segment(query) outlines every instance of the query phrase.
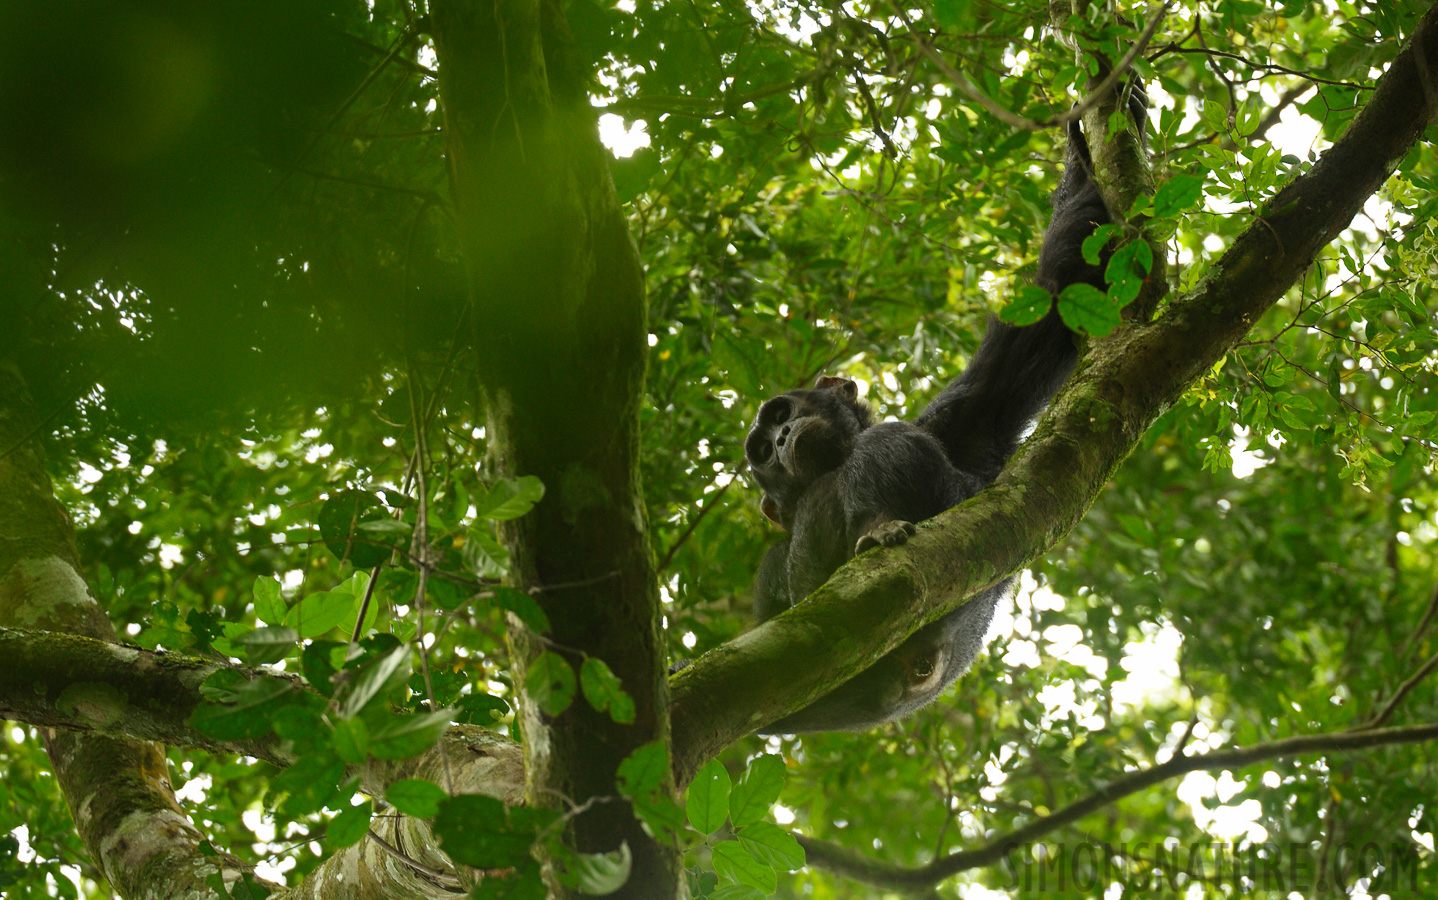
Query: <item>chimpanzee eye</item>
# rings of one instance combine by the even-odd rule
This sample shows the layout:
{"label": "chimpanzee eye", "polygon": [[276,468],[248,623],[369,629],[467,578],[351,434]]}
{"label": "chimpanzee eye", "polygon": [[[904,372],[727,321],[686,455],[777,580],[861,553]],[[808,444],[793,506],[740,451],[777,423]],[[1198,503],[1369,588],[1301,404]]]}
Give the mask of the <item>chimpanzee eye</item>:
{"label": "chimpanzee eye", "polygon": [[791,414],[790,402],[785,401],[778,401],[771,404],[769,412],[769,418],[772,423],[776,425],[782,424],[790,418]]}
{"label": "chimpanzee eye", "polygon": [[769,441],[757,441],[749,451],[749,455],[754,463],[766,463],[772,455],[772,449]]}

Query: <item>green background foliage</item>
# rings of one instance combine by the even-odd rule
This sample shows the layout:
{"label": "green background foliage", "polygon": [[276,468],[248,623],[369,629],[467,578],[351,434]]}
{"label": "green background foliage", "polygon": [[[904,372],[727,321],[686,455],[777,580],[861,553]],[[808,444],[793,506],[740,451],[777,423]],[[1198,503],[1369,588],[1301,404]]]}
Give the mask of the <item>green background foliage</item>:
{"label": "green background foliage", "polygon": [[[289,737],[303,753],[291,768],[172,748],[170,777],[210,842],[295,880],[363,832],[343,763],[423,748],[451,718],[515,733],[506,634],[510,613],[541,631],[543,614],[526,595],[492,586],[509,562],[492,527],[542,501],[542,485],[496,479],[487,464],[472,361],[458,351],[466,298],[448,201],[433,54],[408,3],[0,4],[0,354],[19,364],[38,398],[58,494],[75,519],[87,578],[123,635],[140,645],[284,665],[342,708],[331,722],[313,695],[249,696],[236,684],[212,683],[213,700],[241,701],[206,727]],[[1428,611],[1438,581],[1434,303],[1435,152],[1431,141],[1414,149],[1369,208],[1234,350],[1152,429],[1079,527],[1033,571],[990,652],[933,708],[870,733],[742,740],[689,789],[687,820],[715,842],[692,838],[693,888],[714,897],[883,895],[800,862],[766,814],[777,796],[779,823],[894,864],[915,865],[1009,832],[1180,746],[1221,747],[1354,727],[1370,717],[1438,646]],[[887,3],[571,1],[564,5],[601,112],[642,124],[649,144],[612,164],[647,274],[651,352],[643,418],[644,489],[674,658],[694,657],[748,627],[756,563],[774,536],[742,471],[744,429],[762,398],[839,370],[861,381],[878,417],[913,415],[961,369],[991,311],[1023,307],[1064,149],[1061,128],[1024,132],[995,120],[928,66]],[[1136,67],[1150,88],[1149,138],[1159,190],[1148,207],[1178,291],[1195,284],[1274,192],[1344,130],[1425,3],[1179,0]],[[1153,787],[1050,837],[1150,847],[1242,838],[1310,848],[1374,842],[1433,881],[1437,777],[1430,748],[1420,745],[1258,764],[1219,781]],[[1038,120],[1067,111],[1090,75],[1047,27],[1048,3],[938,0],[917,20],[983,93],[1010,111]],[[33,728],[0,731],[0,888],[20,897],[110,894],[75,836]],[[603,661],[552,657],[530,671],[528,691],[554,712],[580,702],[632,721],[634,705]],[[511,865],[549,823],[442,802],[420,784],[389,793],[398,809],[438,815],[446,850],[477,820]],[[1137,30],[1098,9],[1078,26],[1088,46],[1126,50]],[[640,775],[621,790],[656,829],[682,820]],[[938,889],[953,898],[973,883],[1022,895],[1018,868],[968,871]],[[1394,724],[1438,719],[1432,683],[1409,694]],[[420,509],[441,577],[421,579],[411,557]],[[370,636],[348,655],[345,642],[367,595]],[[1152,856],[1135,855],[1116,879],[1151,875]],[[422,482],[414,465],[417,431],[428,444]],[[1238,828],[1203,811],[1237,807]],[[1149,268],[1125,257],[1129,282]]]}

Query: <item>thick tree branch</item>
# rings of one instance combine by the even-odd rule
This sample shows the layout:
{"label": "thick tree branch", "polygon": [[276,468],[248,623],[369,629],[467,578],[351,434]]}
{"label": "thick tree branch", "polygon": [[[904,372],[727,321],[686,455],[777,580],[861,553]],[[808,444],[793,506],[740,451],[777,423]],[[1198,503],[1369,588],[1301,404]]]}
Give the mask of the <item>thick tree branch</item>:
{"label": "thick tree branch", "polygon": [[[212,673],[227,666],[214,661],[137,648],[76,635],[0,628],[0,657],[8,661],[0,670],[0,718],[43,727],[119,736],[252,757],[283,767],[292,762],[273,735],[254,739],[224,741],[212,738],[187,725],[187,720],[202,700],[198,687]],[[246,676],[273,679],[297,690],[309,690],[296,678],[260,669],[242,669]]]}
{"label": "thick tree branch", "polygon": [[1438,71],[1438,8],[1425,14],[1408,46],[1395,58],[1364,111],[1314,168],[1283,189],[1212,268],[1207,277],[1155,323],[1127,328],[1092,346],[1080,370],[994,487],[923,526],[906,547],[862,556],[848,564],[806,602],[697,660],[673,678],[674,766],[681,782],[730,742],[806,704],[832,686],[866,667],[918,628],[1046,552],[1075,525],[1150,424],[1227,352],[1303,273],[1323,246],[1341,232],[1416,142],[1435,112],[1435,97],[1425,89]]}
{"label": "thick tree branch", "polygon": [[1237,769],[1262,761],[1314,753],[1355,751],[1378,747],[1438,740],[1438,722],[1416,726],[1356,732],[1299,736],[1250,746],[1191,756],[1179,755],[1159,765],[1121,776],[1098,791],[973,850],[959,851],[917,868],[890,865],[828,842],[799,836],[810,864],[856,880],[891,890],[905,891],[933,886],[959,872],[994,865],[1021,846],[1068,825],[1130,795],[1189,772]]}
{"label": "thick tree branch", "polygon": [[[250,678],[270,679],[296,691],[313,691],[297,678],[281,673],[54,632],[34,632],[0,627],[0,657],[8,663],[0,669],[0,719],[74,732],[131,738],[255,758],[283,768],[294,760],[274,735],[250,739],[220,740],[197,731],[186,722],[203,700],[198,686],[218,669],[230,669]],[[355,769],[365,790],[377,796],[395,779],[428,776],[445,753],[455,762],[456,793],[480,792],[476,787],[496,780],[487,767],[475,773],[462,761],[469,757],[503,757],[512,769],[499,782],[502,787],[522,784],[522,763],[515,743],[475,726],[453,726],[440,746],[409,760],[373,760]],[[508,802],[517,802],[522,794],[517,792]]]}

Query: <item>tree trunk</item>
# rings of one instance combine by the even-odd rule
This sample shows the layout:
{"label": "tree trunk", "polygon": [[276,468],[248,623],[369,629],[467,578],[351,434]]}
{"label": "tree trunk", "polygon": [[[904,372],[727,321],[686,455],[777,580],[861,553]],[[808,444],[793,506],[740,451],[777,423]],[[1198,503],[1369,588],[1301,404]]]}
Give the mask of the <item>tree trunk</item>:
{"label": "tree trunk", "polygon": [[[643,275],[612,187],[594,115],[559,6],[551,0],[437,0],[431,7],[453,189],[473,306],[473,324],[491,465],[498,474],[539,476],[548,493],[533,512],[509,526],[504,537],[512,553],[511,582],[534,595],[553,623],[554,632],[540,637],[511,624],[517,683],[523,685],[533,659],[545,650],[560,654],[576,671],[587,658],[598,658],[617,674],[637,707],[635,722],[620,725],[579,698],[559,715],[548,716],[521,690],[521,721],[530,805],[554,807],[616,796],[616,767],[638,746],[670,738],[659,600],[638,471],[638,419],[646,353]],[[626,841],[633,856],[633,872],[622,896],[672,898],[683,888],[678,848],[661,845],[643,831],[627,802],[599,802],[572,820],[568,838],[580,852],[612,851]]]}

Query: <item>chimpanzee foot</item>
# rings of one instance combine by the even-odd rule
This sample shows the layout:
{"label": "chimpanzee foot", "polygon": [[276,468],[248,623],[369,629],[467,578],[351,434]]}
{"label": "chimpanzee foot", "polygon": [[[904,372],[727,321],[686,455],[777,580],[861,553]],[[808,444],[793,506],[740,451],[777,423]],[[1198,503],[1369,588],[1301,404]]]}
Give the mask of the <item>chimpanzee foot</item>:
{"label": "chimpanzee foot", "polygon": [[855,549],[855,555],[878,546],[891,547],[905,544],[910,536],[916,533],[916,528],[914,524],[903,520],[888,520],[877,525],[858,539]]}

